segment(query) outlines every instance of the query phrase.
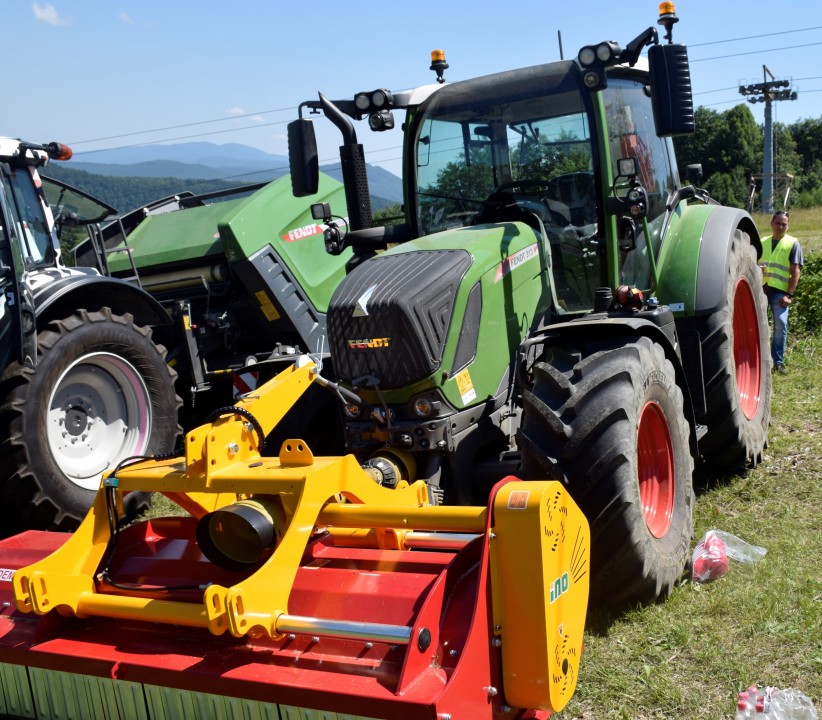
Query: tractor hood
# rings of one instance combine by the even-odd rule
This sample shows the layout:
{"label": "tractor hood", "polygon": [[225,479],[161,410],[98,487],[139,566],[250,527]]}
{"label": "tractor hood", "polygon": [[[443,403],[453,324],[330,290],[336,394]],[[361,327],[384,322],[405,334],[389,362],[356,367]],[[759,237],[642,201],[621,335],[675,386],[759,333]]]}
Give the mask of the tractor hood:
{"label": "tractor hood", "polygon": [[[493,395],[520,342],[537,318],[548,309],[545,254],[538,234],[524,223],[515,222],[450,230],[408,242],[362,264],[341,283],[332,297],[327,319],[329,341],[339,377],[344,381],[361,387],[376,386],[384,390],[404,388],[411,393],[431,384],[441,387],[459,407]],[[474,394],[460,391],[456,378],[469,373]]]}

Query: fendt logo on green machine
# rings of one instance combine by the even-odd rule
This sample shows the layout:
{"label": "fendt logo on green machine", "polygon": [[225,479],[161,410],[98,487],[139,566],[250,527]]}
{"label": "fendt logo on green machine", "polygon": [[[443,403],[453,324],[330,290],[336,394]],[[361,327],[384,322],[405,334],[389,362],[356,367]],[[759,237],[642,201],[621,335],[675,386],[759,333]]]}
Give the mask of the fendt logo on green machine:
{"label": "fendt logo on green machine", "polygon": [[302,239],[324,233],[324,226],[314,223],[290,230],[285,234],[280,238],[286,242],[295,242]]}
{"label": "fendt logo on green machine", "polygon": [[527,247],[502,260],[496,271],[495,282],[497,282],[512,272],[524,263],[533,258],[538,257],[539,253],[537,244],[535,243]]}
{"label": "fendt logo on green machine", "polygon": [[372,349],[389,348],[391,337],[381,337],[383,338],[351,339],[347,341],[350,349]]}

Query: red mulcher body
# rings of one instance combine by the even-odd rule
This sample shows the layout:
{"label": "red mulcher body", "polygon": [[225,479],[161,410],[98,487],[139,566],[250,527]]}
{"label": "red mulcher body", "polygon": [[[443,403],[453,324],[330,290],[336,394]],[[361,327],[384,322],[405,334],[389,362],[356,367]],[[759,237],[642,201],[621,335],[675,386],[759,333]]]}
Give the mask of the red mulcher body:
{"label": "red mulcher body", "polygon": [[[424,483],[393,489],[378,486],[351,456],[316,459],[302,441],[286,441],[277,458],[260,456],[260,440],[318,374],[310,361],[286,370],[252,398],[247,397],[186,437],[186,457],[143,460],[116,470],[106,479],[86,520],[73,535],[30,531],[0,542],[0,713],[15,718],[161,718],[220,717],[297,719],[392,718],[440,720],[545,717],[564,706],[575,690],[588,593],[589,539],[587,522],[559,482],[506,479],[496,486],[487,507],[430,507]],[[191,514],[118,527],[122,493],[137,489],[164,493]]]}

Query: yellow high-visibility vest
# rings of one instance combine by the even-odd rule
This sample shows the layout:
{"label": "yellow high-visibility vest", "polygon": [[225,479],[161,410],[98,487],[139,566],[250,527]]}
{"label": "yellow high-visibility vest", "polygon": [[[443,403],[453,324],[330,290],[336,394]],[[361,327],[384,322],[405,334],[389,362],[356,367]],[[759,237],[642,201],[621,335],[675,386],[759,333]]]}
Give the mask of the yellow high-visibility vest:
{"label": "yellow high-visibility vest", "polygon": [[790,276],[790,253],[796,241],[795,237],[786,234],[778,243],[776,247],[772,249],[772,236],[762,240],[763,251],[761,261],[765,266],[763,273],[763,284],[787,293]]}

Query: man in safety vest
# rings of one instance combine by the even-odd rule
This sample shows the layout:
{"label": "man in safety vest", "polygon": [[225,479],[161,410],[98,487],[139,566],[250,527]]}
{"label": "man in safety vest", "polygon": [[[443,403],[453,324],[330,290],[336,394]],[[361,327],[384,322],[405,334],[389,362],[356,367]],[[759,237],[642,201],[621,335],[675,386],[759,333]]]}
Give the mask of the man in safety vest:
{"label": "man in safety vest", "polygon": [[771,222],[772,235],[762,239],[762,251],[761,265],[763,272],[764,291],[768,299],[773,319],[774,329],[771,345],[771,353],[774,371],[785,374],[784,357],[787,338],[788,314],[804,263],[804,255],[800,244],[796,238],[787,234],[789,215],[784,211],[777,211],[773,216]]}

